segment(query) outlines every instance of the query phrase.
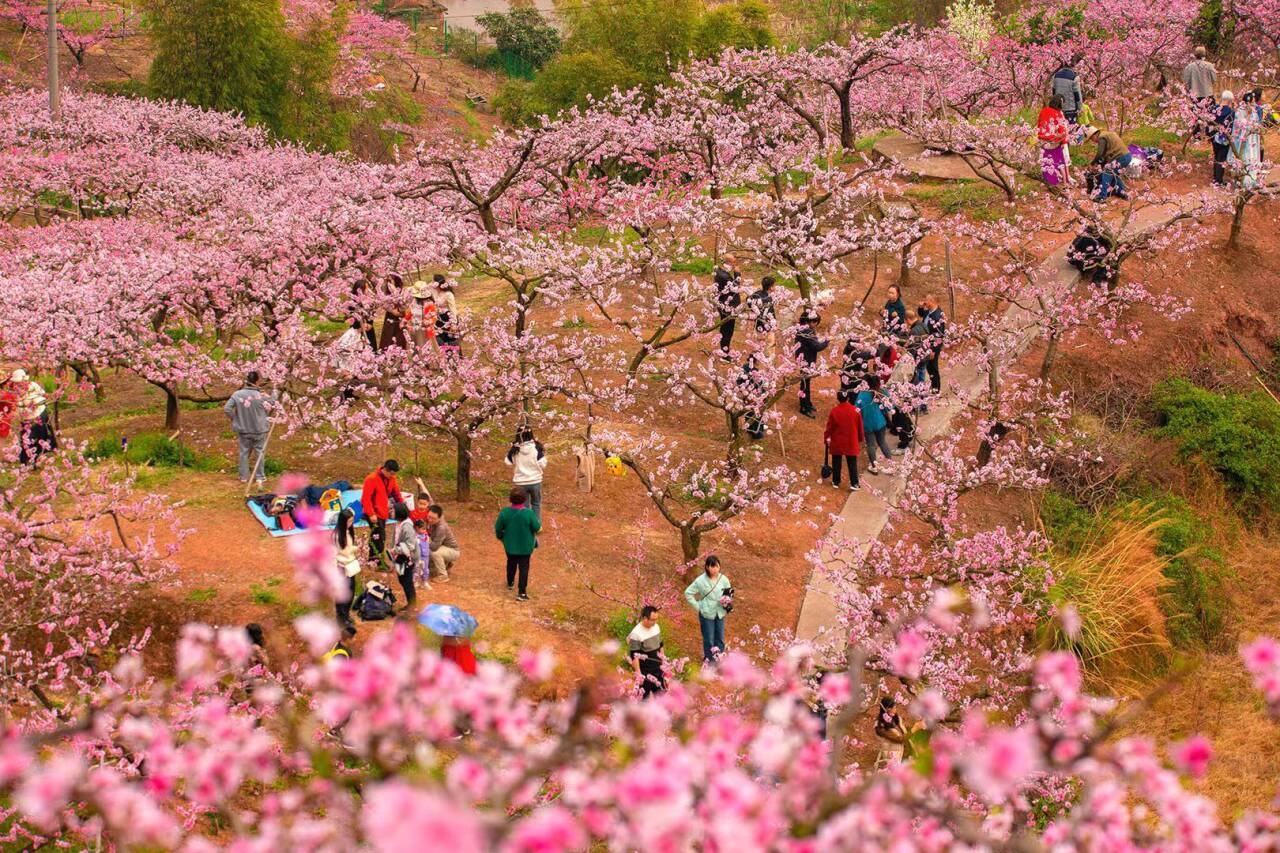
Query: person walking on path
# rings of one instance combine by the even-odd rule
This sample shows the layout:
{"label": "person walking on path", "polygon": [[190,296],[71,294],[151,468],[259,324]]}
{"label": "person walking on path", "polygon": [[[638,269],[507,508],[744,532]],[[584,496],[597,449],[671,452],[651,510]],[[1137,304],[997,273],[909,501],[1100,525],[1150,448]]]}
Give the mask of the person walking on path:
{"label": "person walking on path", "polygon": [[524,427],[516,436],[504,459],[505,464],[513,468],[512,481],[515,486],[522,487],[529,496],[531,508],[540,521],[541,516],[543,475],[547,462],[543,445],[535,439],[533,430]]}
{"label": "person walking on path", "polygon": [[646,604],[641,610],[641,618],[628,635],[628,659],[640,683],[643,696],[647,698],[666,689],[666,684],[662,666],[662,655],[663,643],[660,626],[657,621],[658,607]]}
{"label": "person walking on path", "polygon": [[819,354],[829,346],[829,341],[819,339],[816,331],[821,322],[820,316],[807,309],[800,318],[800,325],[795,337],[795,356],[800,357],[804,363],[803,375],[800,382],[800,414],[810,418],[816,418],[816,408],[812,401],[812,373]]}
{"label": "person walking on path", "polygon": [[1235,115],[1235,103],[1234,94],[1229,90],[1224,90],[1221,95],[1218,108],[1214,115],[1210,129],[1213,154],[1213,183],[1220,186],[1225,185],[1226,164],[1231,153],[1231,142],[1234,131]]}
{"label": "person walking on path", "polygon": [[250,371],[242,388],[233,393],[224,406],[224,412],[230,420],[232,430],[237,438],[239,448],[238,473],[241,482],[246,483],[252,480],[259,486],[263,484],[265,452],[271,422],[268,408],[275,403],[275,395],[269,396],[259,388],[260,377],[257,371]]}
{"label": "person walking on path", "polygon": [[401,469],[396,459],[387,459],[384,463],[372,472],[365,478],[362,490],[362,507],[370,528],[369,553],[369,561],[380,568],[386,569],[386,524],[393,516],[393,504],[404,503],[395,475]]}
{"label": "person walking on path", "polygon": [[355,633],[355,625],[349,613],[356,595],[357,577],[362,569],[358,556],[355,529],[355,513],[350,507],[342,509],[338,516],[335,531],[337,566],[347,581],[349,592],[348,598],[335,604],[337,619],[349,635]]}
{"label": "person walking on path", "polygon": [[881,381],[877,375],[869,375],[866,379],[868,388],[857,393],[855,403],[861,418],[868,455],[868,473],[875,475],[879,474],[876,463],[877,444],[886,460],[892,459],[894,455],[888,444],[887,435],[888,423],[882,408],[880,391]]}
{"label": "person walking on path", "polygon": [[704,570],[685,590],[684,597],[698,614],[705,663],[710,663],[726,649],[724,624],[728,609],[724,604],[732,602],[732,586],[727,576],[723,574],[718,556],[708,555],[704,562]]}
{"label": "person walking on path", "polygon": [[887,289],[886,294],[887,298],[882,311],[885,333],[899,339],[905,335],[908,328],[906,320],[906,308],[901,296],[901,288],[897,285],[890,285]]}
{"label": "person walking on path", "polygon": [[394,510],[394,516],[397,523],[393,546],[394,561],[397,577],[406,599],[401,609],[406,610],[412,607],[416,602],[415,575],[421,568],[420,548],[415,523],[410,517],[410,511],[405,503],[397,503]]}
{"label": "person walking on path", "polygon": [[1072,124],[1076,123],[1079,113],[1084,101],[1082,88],[1079,76],[1073,67],[1079,59],[1074,57],[1066,62],[1056,71],[1051,80],[1051,95],[1060,97],[1062,102],[1061,109],[1064,116]]}
{"label": "person walking on path", "polygon": [[832,459],[832,486],[839,490],[841,483],[841,466],[843,460],[847,466],[850,482],[849,491],[856,491],[860,489],[857,467],[861,444],[866,440],[862,417],[857,407],[852,404],[850,392],[842,391],[837,394],[837,405],[829,412],[824,431],[824,441]]}
{"label": "person walking on path", "polygon": [[927,355],[925,367],[929,377],[932,391],[935,396],[941,393],[940,360],[945,341],[946,331],[946,318],[935,296],[931,292],[925,296],[922,306],[925,310],[923,318],[926,337]]}
{"label": "person walking on path", "polygon": [[431,504],[428,509],[426,518],[430,544],[430,566],[431,576],[447,582],[450,578],[450,570],[460,557],[460,549],[458,541],[449,524],[444,519],[445,510],[440,504]]}
{"label": "person walking on path", "polygon": [[771,352],[776,344],[776,335],[777,323],[776,308],[773,300],[772,291],[776,284],[775,276],[767,275],[761,279],[761,287],[748,297],[747,303],[755,322],[755,331],[764,338],[766,349]]}
{"label": "person walking on path", "polygon": [[495,524],[495,536],[502,543],[506,557],[507,588],[513,589],[518,574],[519,583],[516,597],[518,601],[528,601],[527,591],[531,556],[537,545],[536,535],[542,529],[539,517],[527,506],[528,494],[524,488],[517,486],[510,491],[509,506],[503,508],[498,515]]}
{"label": "person walking on path", "polygon": [[1068,170],[1070,162],[1068,145],[1069,125],[1062,110],[1062,100],[1060,96],[1053,95],[1039,114],[1037,122],[1037,136],[1041,152],[1042,177],[1046,185],[1055,187],[1069,182]]}
{"label": "person walking on path", "polygon": [[712,273],[715,285],[717,311],[721,321],[719,326],[720,336],[719,347],[722,357],[728,358],[736,324],[736,315],[742,300],[740,289],[741,285],[741,276],[734,257],[726,255],[721,265]]}

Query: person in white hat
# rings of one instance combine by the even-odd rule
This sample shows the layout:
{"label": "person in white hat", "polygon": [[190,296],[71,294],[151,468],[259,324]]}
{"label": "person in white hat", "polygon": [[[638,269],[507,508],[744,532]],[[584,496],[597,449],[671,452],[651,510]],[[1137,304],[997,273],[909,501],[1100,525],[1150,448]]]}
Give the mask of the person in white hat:
{"label": "person in white hat", "polygon": [[409,324],[413,343],[419,347],[425,346],[428,340],[435,337],[435,288],[431,282],[420,279],[414,282],[409,289],[413,304],[410,309]]}
{"label": "person in white hat", "polygon": [[16,409],[20,426],[18,434],[20,443],[19,461],[23,464],[32,464],[43,454],[57,449],[57,440],[49,420],[46,394],[42,386],[31,379],[24,369],[19,368],[12,373],[10,381],[16,401]]}

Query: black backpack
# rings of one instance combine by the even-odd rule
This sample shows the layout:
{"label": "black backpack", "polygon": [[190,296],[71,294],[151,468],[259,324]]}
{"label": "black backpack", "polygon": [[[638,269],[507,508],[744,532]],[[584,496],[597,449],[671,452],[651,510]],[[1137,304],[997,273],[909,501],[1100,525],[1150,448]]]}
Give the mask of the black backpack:
{"label": "black backpack", "polygon": [[394,592],[383,584],[376,582],[370,582],[353,604],[358,616],[365,621],[377,621],[393,617],[396,600]]}

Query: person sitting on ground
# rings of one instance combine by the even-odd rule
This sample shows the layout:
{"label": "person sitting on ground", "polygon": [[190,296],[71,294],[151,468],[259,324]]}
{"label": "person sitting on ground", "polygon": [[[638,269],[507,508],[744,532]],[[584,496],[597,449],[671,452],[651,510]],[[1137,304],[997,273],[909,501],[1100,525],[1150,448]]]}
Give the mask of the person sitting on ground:
{"label": "person sitting on ground", "polygon": [[1126,142],[1114,131],[1092,128],[1089,137],[1096,142],[1097,150],[1091,165],[1097,181],[1093,196],[1096,201],[1104,201],[1113,194],[1122,199],[1128,199],[1127,188],[1121,172],[1131,164],[1133,157]]}
{"label": "person sitting on ground", "polygon": [[1113,243],[1111,239],[1097,230],[1094,226],[1090,225],[1086,230],[1076,237],[1073,241],[1067,255],[1068,263],[1096,283],[1104,283],[1110,280],[1114,274],[1113,265],[1108,257],[1113,250]]}
{"label": "person sitting on ground", "polygon": [[251,648],[248,662],[246,668],[251,669],[258,667],[265,669],[269,666],[269,655],[266,649],[264,632],[262,626],[257,623],[249,623],[244,627],[251,644]]}
{"label": "person sitting on ground", "polygon": [[903,758],[908,737],[908,732],[896,710],[896,702],[891,696],[883,696],[880,701],[874,730],[877,737],[882,741],[881,747],[881,753],[887,753],[891,759],[899,761]]}
{"label": "person sitting on ground", "polygon": [[456,537],[447,521],[444,520],[445,510],[440,504],[431,504],[428,509],[427,525],[430,541],[430,576],[446,582],[450,579],[450,571],[460,558],[460,548]]}
{"label": "person sitting on ground", "polygon": [[543,473],[548,463],[543,445],[535,439],[533,429],[523,428],[517,434],[504,459],[505,464],[513,468],[512,484],[524,488],[529,495],[533,512],[541,519]]}
{"label": "person sitting on ground", "polygon": [[641,618],[628,635],[628,657],[635,674],[641,681],[642,695],[646,698],[667,689],[662,667],[663,657],[662,653],[663,645],[661,629],[657,621],[658,607],[646,604],[641,610]]}

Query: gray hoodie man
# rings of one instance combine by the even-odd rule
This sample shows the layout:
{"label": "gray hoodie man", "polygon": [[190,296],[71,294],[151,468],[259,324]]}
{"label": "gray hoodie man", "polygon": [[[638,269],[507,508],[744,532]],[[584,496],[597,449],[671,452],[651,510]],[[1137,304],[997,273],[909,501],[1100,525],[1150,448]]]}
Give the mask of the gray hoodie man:
{"label": "gray hoodie man", "polygon": [[274,395],[269,396],[258,388],[259,375],[255,370],[247,374],[245,386],[233,393],[224,406],[224,411],[230,420],[232,430],[237,436],[239,448],[238,472],[241,483],[250,480],[251,457],[253,470],[252,479],[259,482],[263,480],[263,464],[267,439],[271,424],[268,408],[274,401]]}

